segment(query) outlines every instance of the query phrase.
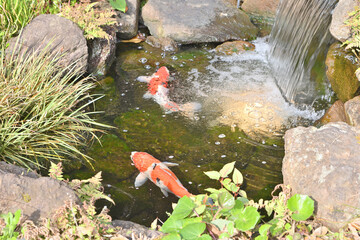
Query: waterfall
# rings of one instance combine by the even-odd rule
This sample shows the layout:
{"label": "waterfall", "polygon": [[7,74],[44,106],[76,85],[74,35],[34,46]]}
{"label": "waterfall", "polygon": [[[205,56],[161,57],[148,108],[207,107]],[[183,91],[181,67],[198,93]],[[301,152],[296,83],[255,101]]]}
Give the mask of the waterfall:
{"label": "waterfall", "polygon": [[311,104],[315,98],[316,94],[315,82],[310,80],[310,72],[320,51],[324,51],[327,45],[332,39],[328,30],[331,20],[331,13],[338,0],[281,0],[279,4],[277,15],[271,34],[270,39],[271,48],[269,56],[269,61],[272,67],[278,85],[286,99],[291,103],[304,104]]}

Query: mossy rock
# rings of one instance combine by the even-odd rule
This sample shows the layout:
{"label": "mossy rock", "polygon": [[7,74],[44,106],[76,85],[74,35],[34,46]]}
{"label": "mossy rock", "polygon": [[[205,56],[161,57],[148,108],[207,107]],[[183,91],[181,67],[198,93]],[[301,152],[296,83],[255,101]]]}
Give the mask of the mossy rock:
{"label": "mossy rock", "polygon": [[342,102],[346,102],[354,97],[357,90],[360,86],[360,83],[356,76],[355,72],[360,66],[356,61],[355,56],[351,52],[345,51],[344,47],[341,46],[341,43],[335,43],[330,46],[327,56],[326,60],[327,70],[326,74],[331,84],[332,89],[333,89],[337,96]]}

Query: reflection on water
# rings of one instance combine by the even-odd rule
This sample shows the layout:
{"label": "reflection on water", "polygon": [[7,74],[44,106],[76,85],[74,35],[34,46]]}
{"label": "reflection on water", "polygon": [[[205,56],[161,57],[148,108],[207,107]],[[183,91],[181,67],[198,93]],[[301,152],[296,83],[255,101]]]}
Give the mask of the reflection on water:
{"label": "reflection on water", "polygon": [[[116,202],[116,206],[110,206],[110,214],[117,219],[126,219],[148,225],[157,217],[164,221],[167,216],[165,211],[171,211],[171,203],[178,200],[175,196],[164,197],[159,189],[149,181],[138,189],[134,189],[134,180],[139,171],[131,164],[130,155],[131,151],[145,151],[162,161],[175,162],[181,164],[171,169],[191,193],[205,193],[205,187],[220,187],[217,182],[206,177],[202,172],[212,170],[219,170],[226,163],[236,160],[236,167],[241,170],[245,177],[244,188],[251,198],[269,197],[273,187],[281,181],[281,164],[284,152],[281,135],[284,129],[292,125],[314,120],[319,115],[314,111],[299,111],[284,101],[274,82],[273,77],[269,74],[266,56],[267,45],[264,39],[254,43],[258,50],[237,56],[218,56],[212,51],[213,47],[205,46],[194,48],[185,46],[179,53],[172,55],[162,53],[145,45],[120,45],[116,64],[111,78],[104,79],[96,91],[106,96],[97,103],[97,110],[104,111],[99,120],[117,127],[101,138],[102,145],[96,143],[89,149],[88,154],[95,159],[94,167],[98,171],[102,171],[106,190]],[[165,114],[153,100],[142,97],[146,90],[146,84],[136,81],[136,77],[143,75],[151,75],[159,66],[167,66],[172,74],[172,81],[170,85],[170,99],[178,103],[193,102],[200,102],[203,110],[190,117],[179,113]],[[84,177],[94,173],[84,169],[73,174],[74,177]]]}

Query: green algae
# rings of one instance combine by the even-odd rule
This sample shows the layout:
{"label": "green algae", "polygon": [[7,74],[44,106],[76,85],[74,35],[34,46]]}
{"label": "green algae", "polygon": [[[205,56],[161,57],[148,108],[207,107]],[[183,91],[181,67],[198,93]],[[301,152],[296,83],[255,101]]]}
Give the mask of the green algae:
{"label": "green algae", "polygon": [[360,86],[360,83],[355,74],[356,69],[359,68],[359,64],[356,62],[355,58],[351,53],[344,50],[340,43],[335,43],[330,46],[327,56],[326,64],[328,68],[326,73],[329,80],[332,88],[336,94],[339,99],[344,102],[353,98],[356,92]]}

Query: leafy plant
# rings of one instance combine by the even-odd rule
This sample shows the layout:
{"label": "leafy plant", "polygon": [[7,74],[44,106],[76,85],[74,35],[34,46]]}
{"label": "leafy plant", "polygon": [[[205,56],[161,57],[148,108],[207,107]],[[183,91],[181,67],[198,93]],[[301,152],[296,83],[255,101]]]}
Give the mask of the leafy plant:
{"label": "leafy plant", "polygon": [[80,69],[75,69],[71,66],[61,69],[56,65],[58,58],[49,56],[44,52],[27,56],[19,54],[6,57],[4,49],[0,53],[0,66],[0,160],[16,163],[29,168],[42,167],[49,161],[57,162],[72,159],[84,159],[91,165],[90,158],[80,151],[80,147],[85,146],[96,137],[95,132],[102,132],[98,128],[106,126],[96,122],[92,117],[96,112],[84,111],[100,97],[87,93],[96,86],[91,78],[80,78],[79,73]]}
{"label": "leafy plant", "polygon": [[116,24],[116,20],[117,19],[113,18],[114,12],[109,10],[100,10],[95,8],[98,3],[97,2],[93,3],[75,3],[74,6],[69,4],[63,6],[60,12],[60,15],[78,24],[80,28],[84,30],[84,34],[87,39],[102,38],[109,39],[110,35],[101,27],[103,26],[112,25]]}
{"label": "leafy plant", "polygon": [[[313,215],[314,206],[314,202],[307,196],[297,194],[289,198],[290,192],[280,192],[280,194],[269,201],[259,200],[259,202],[249,201],[247,198],[246,192],[240,189],[243,182],[243,177],[239,170],[234,168],[235,162],[226,164],[220,171],[209,171],[204,173],[210,178],[219,181],[221,185],[221,189],[210,188],[204,189],[211,194],[201,194],[190,197],[182,197],[175,206],[173,212],[161,227],[161,231],[168,234],[163,239],[171,240],[176,239],[210,239],[237,239],[250,238],[254,233],[258,232],[257,240],[266,240],[270,234],[271,236],[290,239],[301,230],[303,232],[303,226],[308,227],[301,223]],[[264,208],[268,215],[274,217],[269,222],[259,225],[261,217],[259,210]],[[228,176],[232,173],[231,177]]]}
{"label": "leafy plant", "polygon": [[14,231],[19,223],[19,222],[21,215],[21,210],[19,209],[13,214],[10,212],[6,214],[1,214],[0,217],[4,219],[6,226],[2,229],[0,237],[0,240],[16,240],[19,234],[19,232]]}
{"label": "leafy plant", "polygon": [[121,11],[125,13],[127,11],[127,7],[126,0],[109,0],[110,5],[115,9]]}

